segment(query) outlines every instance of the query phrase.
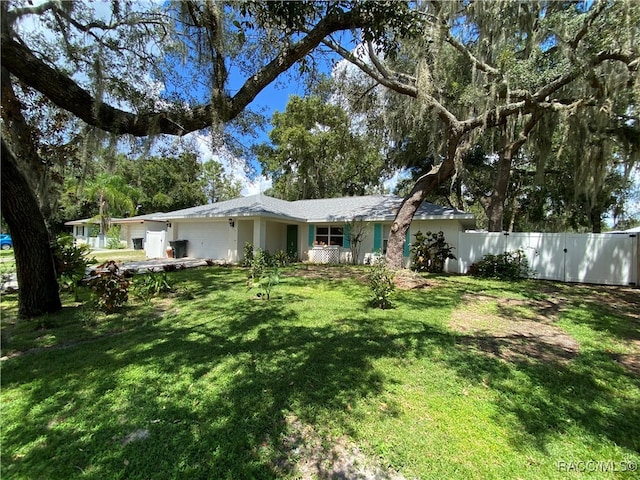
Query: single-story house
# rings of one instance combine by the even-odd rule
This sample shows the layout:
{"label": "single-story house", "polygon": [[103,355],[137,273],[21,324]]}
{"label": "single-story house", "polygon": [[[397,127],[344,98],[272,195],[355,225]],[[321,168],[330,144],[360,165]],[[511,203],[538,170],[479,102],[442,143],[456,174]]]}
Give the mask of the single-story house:
{"label": "single-story house", "polygon": [[[401,197],[390,195],[373,195],[311,200],[286,201],[259,194],[215,203],[166,213],[143,216],[140,231],[136,230],[136,235],[141,235],[143,228],[166,225],[166,229],[146,230],[145,250],[150,258],[163,256],[173,242],[186,240],[186,253],[189,257],[213,259],[234,263],[242,261],[245,242],[272,253],[283,250],[304,261],[319,262],[349,262],[351,254],[350,229],[364,227],[364,237],[360,245],[358,263],[363,263],[376,253],[385,253],[391,226],[401,202]],[[458,233],[475,227],[475,217],[465,212],[424,202],[416,213],[405,242],[405,262],[409,264],[409,247],[411,236],[421,229],[422,233],[443,231],[447,241],[457,248]]]}
{"label": "single-story house", "polygon": [[[136,248],[143,247],[145,238],[148,231],[166,231],[167,226],[165,222],[152,219],[156,214],[149,214],[132,217],[122,218],[112,218],[110,224],[120,226],[120,240],[125,248]],[[65,222],[65,226],[72,227],[72,234],[78,243],[86,243],[95,248],[105,248],[107,240],[105,236],[98,235],[100,227],[100,220],[95,218],[84,219]]]}

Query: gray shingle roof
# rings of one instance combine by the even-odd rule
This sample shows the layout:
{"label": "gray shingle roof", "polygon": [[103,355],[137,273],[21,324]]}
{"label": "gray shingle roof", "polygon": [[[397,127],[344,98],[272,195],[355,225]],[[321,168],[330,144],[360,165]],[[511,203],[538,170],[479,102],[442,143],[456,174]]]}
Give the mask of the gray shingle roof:
{"label": "gray shingle roof", "polygon": [[165,220],[192,218],[217,218],[237,216],[265,216],[278,217],[301,221],[305,221],[307,219],[296,217],[294,209],[290,206],[292,202],[277,199],[261,194],[237,198],[225,201],[180,210],[154,216],[155,219],[167,219]]}
{"label": "gray shingle roof", "polygon": [[[354,218],[362,217],[363,220],[376,221],[393,220],[403,200],[401,197],[390,195],[374,195],[311,200],[300,200],[291,202],[277,199],[262,194],[259,194],[206,205],[200,206],[152,216],[158,220],[170,220],[190,218],[217,218],[247,216],[265,216],[303,222],[314,222],[349,221]],[[454,209],[440,206],[424,202],[415,214],[414,219],[458,219],[471,223],[474,219],[473,215]]]}

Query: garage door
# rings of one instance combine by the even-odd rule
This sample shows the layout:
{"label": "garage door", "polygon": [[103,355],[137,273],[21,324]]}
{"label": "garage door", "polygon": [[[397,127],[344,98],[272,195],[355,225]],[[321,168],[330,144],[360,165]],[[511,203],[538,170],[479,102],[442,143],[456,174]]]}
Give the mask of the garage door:
{"label": "garage door", "polygon": [[228,255],[229,229],[229,225],[225,222],[213,222],[211,223],[201,223],[195,224],[183,223],[179,224],[178,231],[178,240],[188,240],[187,249],[187,256],[195,258],[206,258],[226,260]]}

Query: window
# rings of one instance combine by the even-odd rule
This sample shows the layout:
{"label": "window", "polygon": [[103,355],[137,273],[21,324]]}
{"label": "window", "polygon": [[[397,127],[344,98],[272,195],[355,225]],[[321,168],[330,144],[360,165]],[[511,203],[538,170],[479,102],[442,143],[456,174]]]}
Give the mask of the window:
{"label": "window", "polygon": [[316,235],[315,240],[318,245],[329,245],[342,246],[344,233],[343,226],[319,226],[316,230]]}

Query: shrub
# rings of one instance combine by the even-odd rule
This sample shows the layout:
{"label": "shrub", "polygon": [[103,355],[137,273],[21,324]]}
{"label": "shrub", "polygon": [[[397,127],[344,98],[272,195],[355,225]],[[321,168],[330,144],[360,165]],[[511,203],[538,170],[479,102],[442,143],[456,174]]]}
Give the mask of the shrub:
{"label": "shrub", "polygon": [[249,282],[254,282],[261,278],[265,270],[269,266],[268,262],[268,258],[263,250],[259,248],[253,253],[253,257],[249,265],[249,273],[248,271]]}
{"label": "shrub", "polygon": [[124,248],[120,239],[120,226],[115,225],[110,227],[107,233],[107,240],[106,247],[109,249],[120,249]]}
{"label": "shrub", "polygon": [[271,297],[271,293],[274,287],[280,283],[280,279],[279,272],[278,268],[274,268],[264,271],[258,283],[259,286],[262,291],[257,296],[263,297],[270,301]]}
{"label": "shrub", "polygon": [[444,265],[447,259],[457,259],[452,253],[453,247],[445,241],[444,234],[442,231],[436,233],[428,232],[424,235],[420,230],[415,234],[416,240],[411,246],[411,252],[413,256],[411,269],[420,272],[443,273]]}
{"label": "shrub", "polygon": [[242,264],[242,265],[246,267],[250,266],[253,261],[254,257],[254,247],[252,243],[250,242],[245,242],[244,249],[244,258]]}
{"label": "shrub", "polygon": [[283,250],[278,250],[271,256],[270,261],[270,265],[274,267],[282,267],[286,266],[292,262],[291,256]]}
{"label": "shrub", "polygon": [[372,295],[370,305],[383,309],[392,308],[391,297],[395,289],[394,278],[394,272],[387,267],[384,258],[378,258],[373,263],[368,278]]}
{"label": "shrub", "polygon": [[89,281],[89,285],[96,295],[96,303],[98,307],[107,313],[113,313],[123,306],[128,300],[128,296],[130,284],[123,271],[122,273],[114,260],[112,260],[100,265],[96,269],[95,276]]}
{"label": "shrub", "polygon": [[532,273],[529,267],[528,261],[523,250],[511,251],[496,255],[492,254],[487,254],[479,261],[471,265],[468,272],[470,275],[485,278],[492,278],[511,281],[529,277]]}
{"label": "shrub", "polygon": [[77,285],[85,275],[88,265],[95,262],[95,258],[89,257],[90,253],[90,247],[85,244],[76,246],[73,236],[66,234],[60,234],[56,238],[52,245],[55,266],[60,288],[64,288],[72,290],[76,301],[78,301],[78,294]]}
{"label": "shrub", "polygon": [[153,272],[138,276],[133,283],[133,291],[136,296],[142,299],[145,304],[149,303],[151,298],[162,293],[167,293],[173,291],[173,289],[168,280],[166,271],[161,272]]}

